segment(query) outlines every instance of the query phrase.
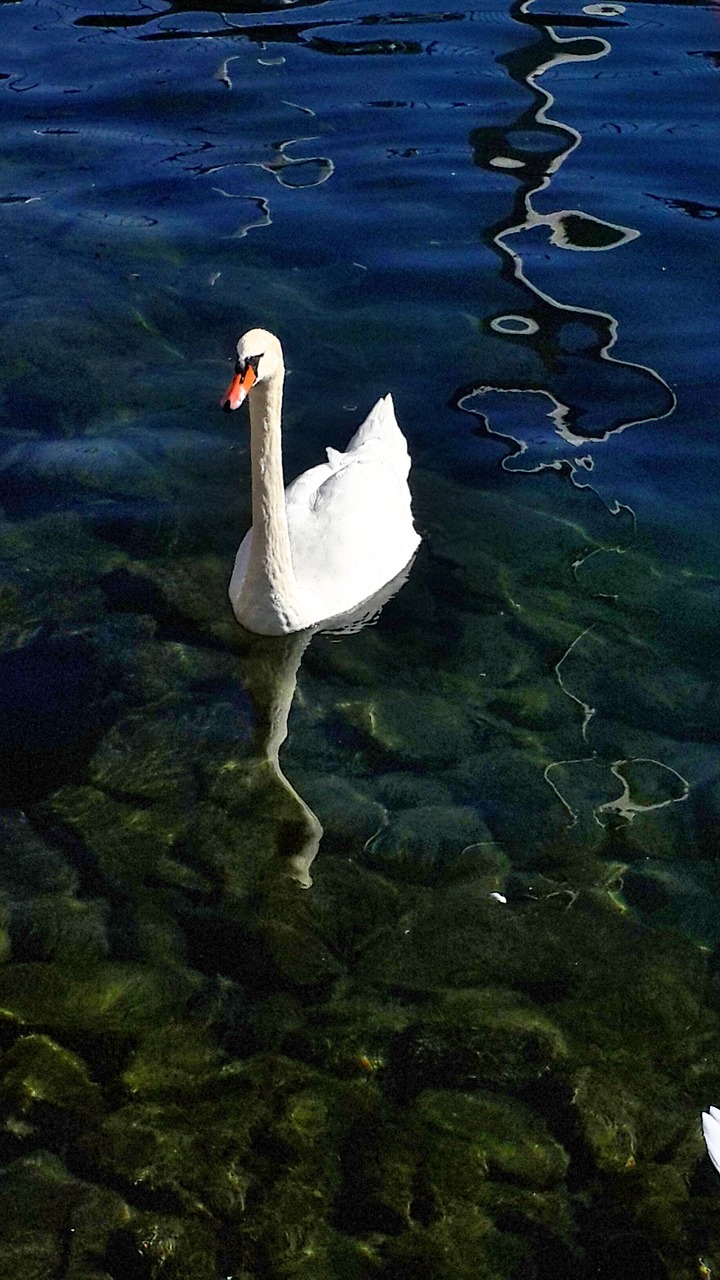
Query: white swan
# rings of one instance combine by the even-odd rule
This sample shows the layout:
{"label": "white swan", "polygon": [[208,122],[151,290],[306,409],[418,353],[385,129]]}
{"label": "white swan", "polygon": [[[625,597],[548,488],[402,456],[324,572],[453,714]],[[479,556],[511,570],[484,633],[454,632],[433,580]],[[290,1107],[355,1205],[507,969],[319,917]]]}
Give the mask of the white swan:
{"label": "white swan", "polygon": [[413,523],[407,478],[411,466],[406,441],[396,422],[391,395],[379,400],[343,452],[327,448],[327,461],[303,473],[284,490],[281,433],[281,408],[285,372],[281,344],[273,334],[253,328],[238,341],[235,375],[220,404],[227,412],[238,408],[249,394],[253,524],[238,550],[228,592],[237,620],[250,631],[266,635],[286,634],[341,620],[373,596],[409,566],[420,540]]}
{"label": "white swan", "polygon": [[720,1173],[720,1109],[710,1105],[709,1112],[702,1112],[702,1121],[703,1133],[709,1156],[716,1170]]}

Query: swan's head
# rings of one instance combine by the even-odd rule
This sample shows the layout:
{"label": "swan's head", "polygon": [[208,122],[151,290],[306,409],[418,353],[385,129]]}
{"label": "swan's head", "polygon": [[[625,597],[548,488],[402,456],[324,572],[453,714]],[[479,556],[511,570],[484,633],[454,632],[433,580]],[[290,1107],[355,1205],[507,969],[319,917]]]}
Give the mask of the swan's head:
{"label": "swan's head", "polygon": [[227,413],[240,407],[252,387],[257,383],[268,380],[278,373],[282,374],[284,366],[281,346],[279,340],[268,331],[256,328],[245,333],[238,342],[234,376],[231,383],[221,401],[221,406]]}

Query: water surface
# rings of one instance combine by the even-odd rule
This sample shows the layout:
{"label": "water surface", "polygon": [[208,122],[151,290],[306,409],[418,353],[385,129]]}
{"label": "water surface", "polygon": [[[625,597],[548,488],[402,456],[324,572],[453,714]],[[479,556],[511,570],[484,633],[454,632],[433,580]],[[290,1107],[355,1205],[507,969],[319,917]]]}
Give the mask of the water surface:
{"label": "water surface", "polygon": [[[0,891],[1,1276],[123,1280],[317,1277],[449,1280],[571,1276],[705,1278],[720,1272],[717,1179],[701,1144],[700,1110],[720,1100],[717,976],[718,732],[717,291],[718,9],[708,5],[558,3],[443,11],[357,3],[95,4],[21,0],[0,13],[1,453]],[[250,514],[247,428],[217,409],[238,333],[258,324],[278,332],[286,349],[285,464],[290,477],[343,444],[376,397],[391,390],[413,455],[412,488],[422,547],[407,582],[372,625],[351,634],[263,642],[240,631],[230,614],[225,585]]]}

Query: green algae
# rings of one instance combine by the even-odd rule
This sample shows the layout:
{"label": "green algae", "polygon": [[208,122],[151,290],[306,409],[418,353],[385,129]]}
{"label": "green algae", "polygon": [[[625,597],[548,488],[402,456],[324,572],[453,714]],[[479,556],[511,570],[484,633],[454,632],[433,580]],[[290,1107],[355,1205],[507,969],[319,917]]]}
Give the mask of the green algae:
{"label": "green algae", "polygon": [[[97,1137],[96,1159],[130,1184],[171,1194],[192,1223],[221,1215],[242,1253],[270,1266],[271,1273],[282,1274],[285,1266],[297,1266],[309,1253],[325,1251],[330,1236],[327,1215],[338,1186],[338,1167],[332,1151],[340,1123],[337,1088],[308,1068],[282,1058],[263,1057],[241,1064],[227,1061],[218,1066],[196,1037],[181,1087],[182,1107],[172,1089],[157,1090],[136,1057],[127,1077],[135,1099],[108,1118]],[[281,1157],[283,1169],[275,1171],[275,1158]],[[150,1051],[155,1055],[159,1046],[155,1040]],[[212,1075],[211,1088],[207,1089],[209,1069]]]}
{"label": "green algae", "polygon": [[46,1151],[11,1162],[0,1174],[0,1209],[4,1226],[0,1250],[0,1275],[5,1280],[47,1280],[47,1276],[62,1274],[77,1280],[90,1280],[103,1274],[97,1268],[112,1233],[124,1229],[131,1215],[127,1205],[115,1192],[74,1177],[57,1157]]}
{"label": "green algae", "polygon": [[567,1045],[561,1031],[546,1017],[512,992],[488,988],[484,990],[448,991],[431,1003],[419,1019],[400,1036],[392,1049],[390,1072],[409,1091],[448,1083],[460,1088],[473,1082],[511,1089],[522,1087],[542,1077],[567,1055]]}
{"label": "green algae", "polygon": [[429,1273],[438,1280],[503,1280],[517,1274],[527,1256],[527,1251],[521,1243],[495,1230],[491,1220],[480,1208],[464,1205],[427,1227],[416,1225],[391,1243],[387,1251],[390,1274],[401,1280],[418,1280]]}
{"label": "green algae", "polygon": [[107,960],[110,949],[108,934],[108,911],[106,903],[98,900],[80,899],[73,895],[39,896],[29,903],[14,906],[12,913],[12,954],[15,959],[50,961],[70,967],[82,967]]}
{"label": "green algae", "polygon": [[127,1252],[141,1258],[150,1278],[170,1277],[174,1280],[216,1280],[218,1273],[218,1250],[214,1232],[210,1223],[178,1214],[141,1211],[133,1215],[129,1228],[132,1243]]}
{"label": "green algae", "polygon": [[11,952],[11,942],[8,927],[10,920],[10,911],[5,901],[0,897],[0,964],[7,960]]}
{"label": "green algae", "polygon": [[143,808],[121,799],[116,799],[94,786],[65,787],[52,798],[52,811],[83,839],[87,847],[97,858],[100,869],[109,880],[128,881],[141,881],[156,868],[161,856],[170,854],[178,838],[188,829],[191,819],[186,807],[179,810],[170,803]]}
{"label": "green algae", "polygon": [[294,778],[300,793],[313,810],[321,810],[323,815],[323,852],[339,852],[361,855],[368,843],[387,823],[387,808],[375,800],[362,789],[339,776],[295,773]]}
{"label": "green algae", "polygon": [[422,882],[440,875],[448,863],[457,865],[457,861],[471,846],[477,849],[493,845],[493,838],[487,826],[475,810],[467,806],[437,806],[428,805],[395,811],[384,827],[368,844],[368,854],[373,865],[400,879],[409,879]]}
{"label": "green algae", "polygon": [[34,1111],[44,1105],[75,1113],[81,1117],[93,1116],[99,1111],[101,1104],[100,1089],[90,1080],[84,1061],[45,1035],[32,1034],[19,1037],[12,1046],[0,1059],[0,1108],[16,1117],[35,1119]]}
{"label": "green algae", "polygon": [[[542,1120],[535,1113],[518,1101],[487,1094],[435,1090],[422,1093],[414,1104],[422,1123],[446,1137],[448,1142],[435,1150],[433,1158],[449,1165],[451,1150],[455,1155],[453,1176],[463,1181],[463,1165],[467,1162],[468,1170],[464,1178],[465,1194],[472,1198],[472,1186],[479,1176],[503,1176],[528,1186],[543,1189],[561,1182],[567,1173],[569,1162],[567,1154],[551,1136]],[[429,1175],[440,1179],[444,1172],[439,1167]]]}
{"label": "green algae", "polygon": [[470,748],[472,741],[472,725],[459,721],[455,707],[449,706],[446,698],[429,693],[417,693],[414,697],[402,690],[379,692],[371,701],[345,700],[337,703],[337,711],[342,720],[383,757],[387,756],[404,766],[415,765],[443,767],[455,761]]}
{"label": "green algae", "polygon": [[198,985],[198,977],[188,972],[139,966],[111,964],[93,966],[83,972],[69,966],[42,964],[9,964],[0,969],[0,1008],[26,1026],[45,1026],[59,1031],[73,1029],[99,1034],[110,1032],[131,1035],[155,1019],[165,1018],[183,1010]]}
{"label": "green algae", "polygon": [[104,738],[90,764],[90,778],[100,788],[115,794],[134,797],[145,800],[180,801],[192,787],[193,779],[184,744],[180,745],[179,736],[171,723],[166,727],[155,717],[151,720],[141,714],[137,714],[114,726]]}
{"label": "green algae", "polygon": [[315,918],[323,937],[335,954],[352,961],[366,945],[372,947],[374,936],[383,928],[393,929],[397,924],[402,908],[402,897],[399,888],[389,879],[349,858],[324,857],[314,883],[314,898]]}

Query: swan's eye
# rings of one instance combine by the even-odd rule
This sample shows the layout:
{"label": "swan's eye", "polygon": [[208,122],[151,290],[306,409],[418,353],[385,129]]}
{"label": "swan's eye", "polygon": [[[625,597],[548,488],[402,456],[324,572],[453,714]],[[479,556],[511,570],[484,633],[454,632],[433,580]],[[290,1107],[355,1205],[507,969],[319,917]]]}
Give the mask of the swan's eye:
{"label": "swan's eye", "polygon": [[237,359],[235,365],[235,371],[236,375],[243,376],[249,367],[252,369],[257,378],[259,362],[262,357],[260,353],[259,355],[249,357],[244,360]]}

